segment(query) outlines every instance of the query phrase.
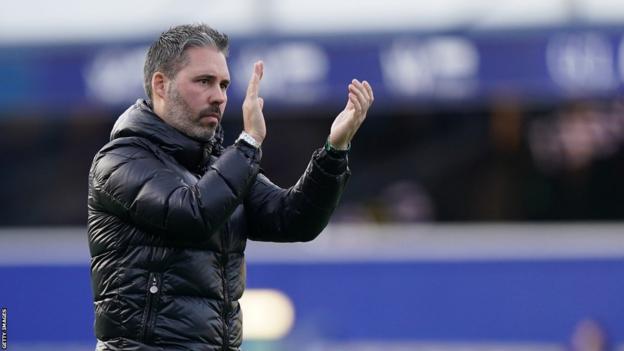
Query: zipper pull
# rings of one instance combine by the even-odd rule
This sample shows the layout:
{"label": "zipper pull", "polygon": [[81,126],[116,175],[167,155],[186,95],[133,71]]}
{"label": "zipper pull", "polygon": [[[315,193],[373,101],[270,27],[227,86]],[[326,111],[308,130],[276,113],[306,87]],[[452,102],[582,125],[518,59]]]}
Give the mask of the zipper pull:
{"label": "zipper pull", "polygon": [[156,276],[153,276],[152,284],[150,288],[149,287],[149,292],[152,294],[156,294],[159,290],[158,286],[158,282],[156,278]]}

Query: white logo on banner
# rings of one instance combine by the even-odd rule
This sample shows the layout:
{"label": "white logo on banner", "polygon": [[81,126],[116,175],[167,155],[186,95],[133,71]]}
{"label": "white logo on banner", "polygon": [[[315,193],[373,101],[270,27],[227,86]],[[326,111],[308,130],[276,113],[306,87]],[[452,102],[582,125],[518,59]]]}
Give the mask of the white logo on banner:
{"label": "white logo on banner", "polygon": [[287,102],[306,103],[316,101],[325,94],[326,89],[323,85],[326,81],[329,69],[329,59],[321,46],[305,42],[290,42],[264,46],[249,46],[242,49],[233,66],[236,76],[234,83],[236,89],[244,95],[254,62],[261,59],[265,65],[265,74],[262,81],[261,90],[263,96],[281,99]]}
{"label": "white logo on banner", "polygon": [[617,84],[614,63],[614,54],[612,46],[607,37],[597,33],[581,33],[554,36],[548,43],[546,54],[547,66],[551,77],[555,83],[565,90],[570,92],[581,91],[600,91],[612,89]]}
{"label": "white logo on banner", "polygon": [[404,39],[394,41],[389,48],[381,52],[381,65],[384,82],[388,89],[398,94],[411,96],[424,95],[431,95],[450,98],[470,96],[475,90],[479,64],[479,56],[477,50],[470,41],[455,37],[435,37],[421,40],[415,39]]}
{"label": "white logo on banner", "polygon": [[148,47],[140,47],[127,49],[129,48],[110,49],[104,50],[97,54],[91,63],[83,73],[85,80],[88,95],[99,101],[110,104],[123,104],[135,101],[139,97],[144,96],[143,81],[143,69],[145,57]]}

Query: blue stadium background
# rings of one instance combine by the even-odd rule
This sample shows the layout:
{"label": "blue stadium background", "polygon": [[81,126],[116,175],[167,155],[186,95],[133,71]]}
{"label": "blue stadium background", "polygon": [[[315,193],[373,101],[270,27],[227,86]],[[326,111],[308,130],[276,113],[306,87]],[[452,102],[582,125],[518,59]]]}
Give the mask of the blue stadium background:
{"label": "blue stadium background", "polygon": [[[142,65],[147,47],[159,32],[176,23],[204,21],[233,32],[229,64],[232,81],[224,122],[227,144],[232,142],[241,129],[240,107],[252,61],[264,59],[266,72],[262,87],[268,131],[262,166],[275,183],[289,187],[302,172],[313,150],[323,144],[334,116],[345,104],[347,83],[353,78],[367,79],[375,89],[376,101],[349,154],[353,176],[331,223],[318,241],[304,245],[251,244],[248,253],[248,289],[274,289],[285,294],[293,304],[295,320],[285,337],[275,340],[245,340],[245,350],[441,350],[558,350],[593,351],[624,350],[624,225],[624,99],[624,8],[616,1],[559,1],[518,5],[506,15],[487,5],[502,21],[496,26],[483,25],[494,18],[477,9],[478,1],[449,0],[436,7],[388,1],[385,6],[364,1],[351,12],[369,20],[353,21],[343,12],[345,3],[319,3],[335,10],[321,15],[313,8],[296,9],[282,1],[241,0],[219,5],[248,7],[266,17],[262,20],[199,13],[160,0],[151,8],[159,19],[128,27],[127,16],[118,15],[119,27],[110,27],[82,3],[65,0],[56,5],[35,0],[9,4],[0,18],[0,194],[0,306],[7,309],[8,350],[92,350],[94,345],[88,250],[85,237],[87,174],[92,156],[105,143],[116,117],[130,104],[142,96]],[[305,31],[311,23],[302,21],[300,30],[279,21],[287,9],[294,18],[312,18],[318,27]],[[113,1],[107,5],[94,5],[104,18],[122,3]],[[84,33],[56,18],[68,18],[73,9]],[[563,4],[551,23],[540,16],[557,3]],[[137,10],[148,2],[136,2],[136,18],[151,18]],[[590,4],[607,9],[602,21]],[[474,23],[461,16],[474,8]],[[47,5],[68,10],[47,14]],[[187,7],[210,6],[198,1],[188,1]],[[378,13],[382,27],[372,23]]]}

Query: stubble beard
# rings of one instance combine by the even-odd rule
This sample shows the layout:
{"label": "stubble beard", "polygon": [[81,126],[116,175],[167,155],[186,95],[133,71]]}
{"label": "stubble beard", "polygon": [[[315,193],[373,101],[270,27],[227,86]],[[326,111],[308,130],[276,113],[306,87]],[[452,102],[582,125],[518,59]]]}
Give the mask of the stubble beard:
{"label": "stubble beard", "polygon": [[188,136],[199,141],[206,142],[211,141],[215,134],[216,127],[204,126],[200,124],[200,118],[203,111],[198,115],[195,114],[190,107],[175,88],[172,85],[167,92],[169,103],[165,109],[166,121],[179,131]]}

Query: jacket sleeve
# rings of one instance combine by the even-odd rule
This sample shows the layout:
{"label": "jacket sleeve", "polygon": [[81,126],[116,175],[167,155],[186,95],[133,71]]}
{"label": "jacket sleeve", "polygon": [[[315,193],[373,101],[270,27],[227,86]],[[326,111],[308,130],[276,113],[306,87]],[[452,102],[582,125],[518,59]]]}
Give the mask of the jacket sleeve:
{"label": "jacket sleeve", "polygon": [[234,145],[226,149],[218,160],[212,164],[202,177],[193,183],[179,175],[158,158],[147,142],[137,142],[114,142],[100,151],[94,160],[90,174],[91,199],[99,208],[134,224],[141,229],[185,239],[205,238],[217,230],[222,225],[241,202],[258,173],[260,153],[243,145]]}
{"label": "jacket sleeve", "polygon": [[245,208],[248,218],[248,236],[251,240],[281,242],[310,241],[317,237],[329,221],[330,217],[337,205],[350,174],[346,157],[335,158],[331,156],[323,149],[316,150],[304,173],[293,187],[286,189],[281,188],[271,182],[263,174],[259,174],[256,179],[245,199]]}

